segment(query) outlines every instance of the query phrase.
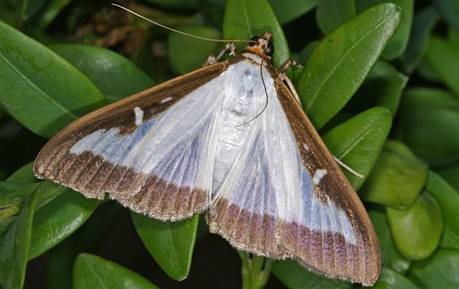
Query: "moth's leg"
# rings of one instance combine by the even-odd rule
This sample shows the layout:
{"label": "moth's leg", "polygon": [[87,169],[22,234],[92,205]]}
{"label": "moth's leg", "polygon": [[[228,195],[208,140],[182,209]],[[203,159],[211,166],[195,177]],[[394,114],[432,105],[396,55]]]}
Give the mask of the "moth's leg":
{"label": "moth's leg", "polygon": [[301,102],[298,94],[293,84],[290,79],[289,79],[285,73],[291,66],[299,66],[294,60],[290,59],[286,60],[281,66],[279,70],[278,76],[281,81],[285,83],[287,87],[294,96],[297,101],[301,104]]}
{"label": "moth's leg", "polygon": [[204,65],[205,66],[217,63],[226,53],[229,53],[230,56],[232,56],[236,55],[236,47],[234,43],[230,42],[231,43],[227,43],[223,49],[221,50],[217,56],[211,55],[208,57]]}

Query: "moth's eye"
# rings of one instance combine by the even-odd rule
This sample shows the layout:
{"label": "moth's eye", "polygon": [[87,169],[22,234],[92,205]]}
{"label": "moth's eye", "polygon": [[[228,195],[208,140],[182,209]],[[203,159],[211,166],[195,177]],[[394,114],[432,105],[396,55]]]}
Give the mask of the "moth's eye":
{"label": "moth's eye", "polygon": [[271,56],[272,56],[274,51],[274,47],[272,43],[267,43],[269,44],[265,47],[264,51],[266,55]]}
{"label": "moth's eye", "polygon": [[257,36],[252,36],[249,40],[249,46],[254,46],[258,44],[259,37]]}

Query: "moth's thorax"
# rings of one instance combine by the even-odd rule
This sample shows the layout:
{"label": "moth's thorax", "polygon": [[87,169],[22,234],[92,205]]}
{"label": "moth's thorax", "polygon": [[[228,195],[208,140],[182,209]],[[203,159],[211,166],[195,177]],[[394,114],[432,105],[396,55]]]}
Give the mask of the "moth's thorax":
{"label": "moth's thorax", "polygon": [[217,134],[216,154],[212,192],[215,194],[220,186],[240,151],[242,146],[241,139],[247,139],[247,136],[254,127],[260,124],[259,120],[263,115],[256,117],[263,109],[268,101],[267,96],[276,97],[276,92],[274,86],[274,80],[264,65],[263,70],[263,78],[262,78],[260,66],[261,58],[255,54],[249,53],[244,53],[246,58],[229,66],[225,73],[225,82],[222,93],[224,94],[221,112],[218,117],[215,130]]}

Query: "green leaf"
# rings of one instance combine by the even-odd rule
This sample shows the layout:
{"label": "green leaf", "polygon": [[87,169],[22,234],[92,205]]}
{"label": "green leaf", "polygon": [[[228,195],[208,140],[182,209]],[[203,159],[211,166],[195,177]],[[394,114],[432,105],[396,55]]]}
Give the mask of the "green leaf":
{"label": "green leaf", "polygon": [[305,63],[309,58],[312,54],[315,49],[320,42],[321,41],[315,40],[310,42],[309,42],[301,51],[297,60],[300,63]]}
{"label": "green leaf", "polygon": [[432,37],[425,57],[425,60],[428,64],[434,71],[436,75],[438,75],[442,82],[443,82],[457,95],[459,95],[459,82],[456,75],[459,75],[459,44],[436,37]]}
{"label": "green leaf", "polygon": [[402,92],[407,82],[408,78],[403,74],[398,71],[388,63],[383,61],[378,61],[369,73],[365,81],[349,104],[355,112],[355,110],[360,111],[366,107],[377,106],[382,106],[387,108],[391,111],[392,115],[395,115],[398,108]]}
{"label": "green leaf", "polygon": [[344,169],[343,171],[353,186],[356,190],[360,187],[370,172],[381,151],[390,129],[392,120],[390,112],[384,108],[377,107],[368,110],[354,117],[339,125],[324,135],[323,139],[329,149],[336,157],[356,171],[364,176],[364,178],[356,176]]}
{"label": "green leaf", "polygon": [[87,77],[66,61],[39,43],[0,21],[0,73],[2,77],[0,81],[0,101],[10,114],[26,127],[35,133],[45,137],[50,137],[61,128],[71,121],[75,120],[77,116],[94,109],[102,104],[105,100],[103,96]]}
{"label": "green leaf", "polygon": [[436,5],[437,9],[441,12],[442,15],[454,29],[459,30],[459,2],[456,0],[433,0],[432,2]]}
{"label": "green leaf", "polygon": [[4,232],[20,213],[25,201],[29,200],[31,195],[36,189],[39,184],[20,184],[7,181],[5,182],[0,182],[0,235]]}
{"label": "green leaf", "polygon": [[446,248],[459,249],[459,216],[458,212],[459,204],[459,193],[446,182],[438,175],[431,171],[426,186],[426,190],[435,198],[441,207],[444,225],[444,229],[440,244],[441,247]]}
{"label": "green leaf", "polygon": [[19,169],[12,174],[7,180],[12,182],[19,183],[29,183],[36,182],[37,180],[34,175],[33,172],[33,162],[30,162]]}
{"label": "green leaf", "polygon": [[78,254],[78,244],[76,238],[69,238],[62,242],[51,250],[47,252],[46,256],[45,273],[45,279],[46,289],[68,289],[72,288],[72,274],[74,262]]}
{"label": "green leaf", "polygon": [[414,204],[408,210],[398,210],[387,207],[386,210],[392,233],[395,243],[401,254],[406,257],[413,260],[420,260],[426,258],[432,254],[437,247],[439,243],[443,228],[442,212],[438,202],[428,193],[424,191],[418,198]]}
{"label": "green leaf", "polygon": [[401,131],[401,135],[404,142],[412,149],[414,153],[435,166],[450,164],[459,161],[459,131],[456,126],[459,122],[459,99],[456,97],[444,91],[436,89],[420,88],[411,88],[405,92],[400,109]]}
{"label": "green leaf", "polygon": [[383,211],[378,210],[374,209],[369,209],[369,215],[374,226],[380,245],[382,253],[382,265],[390,268],[401,274],[405,274],[408,270],[410,266],[410,261],[404,258],[399,252],[394,243],[388,222],[386,215]]}
{"label": "green leaf", "polygon": [[459,43],[459,30],[455,30],[455,29],[450,27],[448,30],[448,38],[451,42],[455,43]]}
{"label": "green leaf", "polygon": [[[176,33],[170,33],[168,41],[169,60],[175,73],[179,74],[184,74],[198,68],[202,67],[209,55],[213,54],[217,51],[218,43],[196,39]],[[219,31],[213,28],[206,26],[185,26],[177,28],[177,29],[184,32],[203,37],[218,39],[221,37]]]}
{"label": "green leaf", "polygon": [[34,192],[27,202],[23,207],[19,216],[15,219],[14,223],[10,225],[6,233],[0,236],[0,284],[6,289],[19,289],[23,288],[28,255],[31,238],[32,224],[36,201],[37,194]]}
{"label": "green leaf", "polygon": [[428,44],[430,40],[430,36],[433,29],[439,18],[439,14],[435,8],[431,6],[429,6],[416,13],[414,17],[414,21],[407,48],[406,49],[402,58],[405,71],[412,73],[417,67],[421,60],[424,56],[427,50]]}
{"label": "green leaf", "polygon": [[319,27],[324,34],[327,34],[343,23],[353,18],[356,14],[356,6],[354,0],[322,0],[318,2],[316,11],[316,15],[317,23]]}
{"label": "green leaf", "polygon": [[157,287],[141,276],[136,273],[121,266],[115,263],[90,254],[80,254],[75,262],[73,277],[73,289],[87,289],[91,288],[110,289],[157,289]]}
{"label": "green leaf", "polygon": [[390,269],[386,268],[382,268],[380,276],[377,283],[372,287],[370,288],[377,289],[401,289],[399,288],[408,289],[418,289],[418,287],[407,278],[404,276]]}
{"label": "green leaf", "polygon": [[145,0],[145,2],[150,3],[153,5],[155,5],[168,9],[187,9],[196,8],[196,5],[197,1],[195,0]]}
{"label": "green leaf", "polygon": [[23,19],[27,19],[33,16],[46,2],[46,0],[22,0],[22,17]]}
{"label": "green leaf", "polygon": [[439,169],[436,170],[450,185],[458,191],[459,191],[459,163],[451,166],[446,167]]}
{"label": "green leaf", "polygon": [[44,29],[44,28],[48,27],[51,23],[65,7],[69,4],[71,0],[50,0],[47,5],[45,10],[43,13],[40,18],[39,26]]}
{"label": "green leaf", "polygon": [[36,212],[34,219],[34,223],[32,233],[32,240],[28,259],[32,259],[40,255],[57,244],[70,235],[84,223],[94,211],[98,204],[97,200],[86,198],[80,194],[69,189],[65,189],[65,191],[58,197],[54,199]]}
{"label": "green leaf", "polygon": [[459,267],[459,250],[448,250],[444,249],[438,251],[432,256],[429,259],[418,262],[414,262],[409,274],[410,279],[422,288],[430,288],[453,289],[458,288],[459,284],[457,271]]}
{"label": "green leaf", "polygon": [[316,48],[306,64],[298,85],[298,90],[305,110],[316,127],[320,128],[336,114],[348,101],[363,81],[367,74],[378,58],[386,43],[396,29],[400,19],[400,13],[394,4],[382,4],[367,10],[341,26],[324,38]]}
{"label": "green leaf", "polygon": [[181,281],[187,278],[190,269],[193,251],[198,225],[199,216],[196,215],[189,219],[178,222],[164,222],[152,219],[136,213],[130,213],[136,229],[146,248],[166,274],[177,281]]}
{"label": "green leaf", "polygon": [[390,2],[396,5],[400,8],[401,12],[401,17],[400,24],[396,31],[392,37],[387,44],[387,46],[384,50],[383,57],[390,60],[398,57],[402,55],[406,48],[410,37],[410,33],[412,25],[413,19],[414,4],[414,0],[356,0],[358,11],[362,11],[373,5]]}
{"label": "green leaf", "polygon": [[289,22],[297,18],[311,10],[317,5],[318,0],[289,0],[288,6],[284,0],[269,0],[272,7],[279,22],[282,24]]}
{"label": "green leaf", "polygon": [[414,202],[421,191],[427,179],[428,168],[426,164],[420,160],[402,143],[395,141],[388,141],[385,145],[383,150],[373,170],[361,190],[361,196],[367,201],[399,209],[409,208]]}
{"label": "green leaf", "polygon": [[273,266],[272,271],[277,278],[290,289],[316,289],[323,288],[344,289],[348,289],[353,288],[351,284],[326,278],[313,273],[306,270],[297,263],[288,259],[287,261],[279,261],[275,262]]}
{"label": "green leaf", "polygon": [[113,102],[153,86],[153,81],[142,71],[126,58],[109,50],[92,46],[72,44],[65,44],[63,45],[54,45],[49,47],[55,52],[77,67],[82,72],[94,83],[110,102]]}
{"label": "green leaf", "polygon": [[266,32],[272,32],[274,49],[273,62],[276,66],[282,65],[285,61],[289,59],[289,50],[287,42],[281,27],[275,16],[273,11],[267,0],[228,0],[226,7],[223,26],[223,34],[225,39],[237,39],[244,40],[256,35],[260,36]]}

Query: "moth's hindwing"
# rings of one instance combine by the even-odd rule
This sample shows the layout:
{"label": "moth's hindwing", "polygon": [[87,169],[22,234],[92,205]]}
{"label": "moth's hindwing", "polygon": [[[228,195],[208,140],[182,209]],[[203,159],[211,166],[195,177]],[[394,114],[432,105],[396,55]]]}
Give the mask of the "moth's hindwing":
{"label": "moth's hindwing", "polygon": [[[207,143],[206,135],[209,131],[209,123],[206,123],[206,105],[211,102],[213,96],[193,92],[214,79],[226,69],[228,63],[217,63],[164,83],[93,112],[70,124],[50,140],[40,152],[34,164],[34,172],[38,177],[49,179],[78,191],[91,198],[103,198],[106,192],[109,197],[134,210],[156,218],[169,220],[182,219],[207,208],[209,203],[208,184],[212,174],[206,171],[209,167],[204,157]],[[185,121],[193,125],[193,129],[187,129],[181,121]],[[183,142],[174,142],[178,135],[183,138]]]}

